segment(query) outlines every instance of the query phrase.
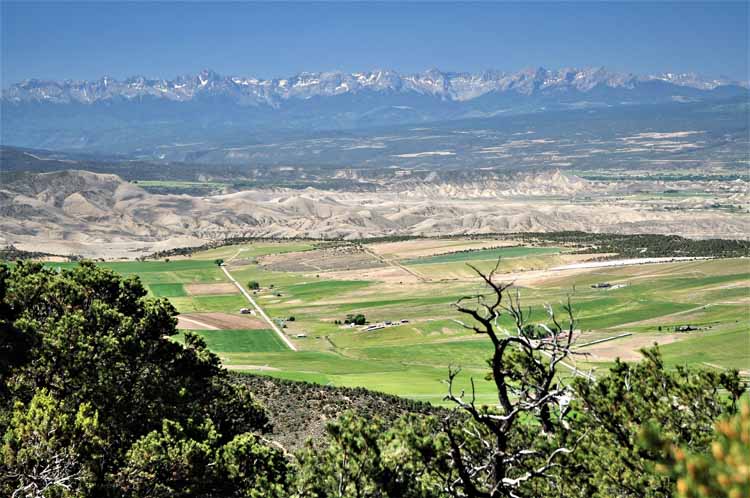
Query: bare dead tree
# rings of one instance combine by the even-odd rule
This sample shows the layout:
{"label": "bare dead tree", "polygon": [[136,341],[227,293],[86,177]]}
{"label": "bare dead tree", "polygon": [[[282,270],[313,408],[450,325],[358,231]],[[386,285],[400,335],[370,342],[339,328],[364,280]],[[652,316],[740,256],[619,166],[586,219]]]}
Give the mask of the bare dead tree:
{"label": "bare dead tree", "polygon": [[0,469],[1,478],[9,480],[15,487],[10,498],[41,498],[66,494],[75,495],[84,477],[82,469],[79,463],[79,451],[75,445],[56,444],[57,438],[61,437],[58,428],[52,427],[46,428],[36,427],[24,436],[22,457],[15,459],[14,465]]}
{"label": "bare dead tree", "polygon": [[[571,389],[559,380],[558,365],[563,364],[581,374],[563,361],[571,355],[575,322],[569,300],[563,309],[567,317],[565,325],[559,321],[551,306],[546,306],[548,322],[535,325],[528,324],[530,312],[521,306],[520,293],[508,291],[512,285],[495,282],[499,263],[487,274],[469,265],[481,278],[487,291],[460,298],[455,305],[458,311],[471,317],[473,324],[460,324],[478,334],[487,335],[495,349],[489,363],[498,401],[497,406],[477,406],[474,379],[471,379],[471,393],[455,393],[455,381],[461,369],[449,369],[449,391],[444,400],[454,402],[459,410],[444,419],[444,428],[449,440],[451,455],[457,476],[450,484],[448,491],[454,496],[477,498],[519,497],[528,495],[524,490],[532,479],[553,479],[560,455],[571,452],[573,447],[556,447],[552,444],[539,444],[539,437],[545,443],[555,442],[554,433],[567,427],[565,419],[568,414]],[[500,324],[501,317],[512,324],[504,327]]]}
{"label": "bare dead tree", "polygon": [[74,454],[66,450],[62,450],[58,452],[48,452],[44,460],[35,462],[22,472],[11,471],[9,477],[17,480],[18,486],[12,494],[12,498],[43,498],[51,492],[58,493],[62,491],[72,492],[77,487],[81,478],[81,472]]}

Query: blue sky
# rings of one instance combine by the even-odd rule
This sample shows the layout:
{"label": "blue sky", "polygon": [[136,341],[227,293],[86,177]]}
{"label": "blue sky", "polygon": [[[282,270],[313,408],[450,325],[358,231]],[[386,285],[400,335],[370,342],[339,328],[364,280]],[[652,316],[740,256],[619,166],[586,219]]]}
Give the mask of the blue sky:
{"label": "blue sky", "polygon": [[118,78],[134,75],[169,78],[210,67],[220,73],[262,77],[288,76],[303,71],[334,70],[352,71],[385,68],[414,73],[434,66],[444,70],[477,71],[485,69],[516,70],[533,66],[555,67],[604,65],[610,69],[640,73],[696,71],[711,76],[725,75],[737,79],[748,79],[748,3],[676,3],[571,3],[328,3],[306,4],[102,2],[96,3],[14,3],[2,1],[2,86],[28,78],[70,79],[92,79],[107,75]]}

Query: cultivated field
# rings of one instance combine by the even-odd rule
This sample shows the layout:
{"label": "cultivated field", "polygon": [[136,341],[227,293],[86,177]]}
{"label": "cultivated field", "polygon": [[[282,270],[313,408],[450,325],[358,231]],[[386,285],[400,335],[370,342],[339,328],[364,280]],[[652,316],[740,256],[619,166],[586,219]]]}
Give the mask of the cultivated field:
{"label": "cultivated field", "polygon": [[[455,239],[445,240],[425,239],[412,241],[318,246],[315,242],[252,243],[218,248],[171,261],[101,263],[123,274],[139,276],[154,296],[168,298],[182,315],[179,327],[200,333],[228,368],[342,386],[359,386],[438,403],[445,393],[448,365],[461,366],[463,387],[474,376],[480,401],[491,401],[491,387],[483,380],[489,355],[487,339],[464,329],[456,320],[463,320],[451,305],[459,298],[483,290],[467,263],[488,270],[499,256],[504,279],[515,282],[524,303],[532,308],[532,321],[546,321],[542,306],[547,302],[557,311],[569,296],[575,311],[578,349],[577,367],[595,374],[618,358],[636,361],[639,349],[658,342],[668,365],[686,364],[718,369],[735,368],[750,372],[750,266],[747,259],[700,260],[612,267],[551,270],[561,264],[590,259],[595,255],[570,254],[569,248],[523,246],[512,241]],[[247,290],[300,351],[291,351],[260,317],[240,314],[240,308],[253,308],[213,261],[222,257],[231,275]],[[370,331],[337,323],[361,312],[370,324],[392,322],[386,327]],[[253,280],[261,287],[254,291],[246,287]],[[609,287],[591,287],[605,282]]]}

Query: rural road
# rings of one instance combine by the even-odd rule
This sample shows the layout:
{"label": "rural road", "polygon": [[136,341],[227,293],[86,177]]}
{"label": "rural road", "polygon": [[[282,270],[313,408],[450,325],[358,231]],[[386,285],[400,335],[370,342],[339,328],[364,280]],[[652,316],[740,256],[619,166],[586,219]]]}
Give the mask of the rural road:
{"label": "rural road", "polygon": [[635,265],[659,263],[682,262],[699,260],[712,259],[711,257],[655,257],[651,258],[637,258],[614,260],[587,262],[577,263],[549,268],[549,271],[557,271],[577,269],[602,268],[607,267],[630,266]]}
{"label": "rural road", "polygon": [[381,256],[369,249],[363,246],[363,251],[388,266],[393,266],[391,267],[397,268],[413,276],[419,280],[423,282],[427,282],[430,280],[418,273],[404,266],[397,262],[392,261]]}
{"label": "rural road", "polygon": [[296,351],[298,350],[294,345],[278,326],[274,323],[261,307],[257,303],[252,297],[234,278],[227,269],[226,266],[221,266],[221,268],[229,280],[234,284],[257,311],[259,315],[263,318],[291,350]]}

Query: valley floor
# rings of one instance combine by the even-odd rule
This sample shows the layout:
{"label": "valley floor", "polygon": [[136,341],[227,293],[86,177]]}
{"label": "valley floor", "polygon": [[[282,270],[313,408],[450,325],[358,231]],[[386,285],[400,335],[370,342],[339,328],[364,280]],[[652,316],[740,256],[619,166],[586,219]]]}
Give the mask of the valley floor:
{"label": "valley floor", "polygon": [[[180,314],[179,326],[203,336],[229,369],[340,386],[358,386],[440,404],[445,393],[449,365],[463,368],[459,381],[464,389],[474,377],[479,402],[492,402],[492,388],[484,379],[490,348],[488,339],[465,329],[453,304],[460,297],[483,292],[479,280],[467,262],[486,272],[498,262],[501,280],[514,282],[524,304],[532,308],[531,321],[545,322],[544,303],[559,311],[569,297],[575,311],[578,355],[570,365],[595,376],[618,358],[628,361],[639,359],[639,349],[658,343],[668,365],[689,365],[714,369],[738,369],[750,375],[750,261],[744,258],[641,261],[636,264],[600,266],[582,263],[595,256],[570,253],[565,247],[522,246],[505,239],[419,239],[406,241],[364,244],[323,244],[312,242],[259,242],[217,248],[166,261],[100,263],[121,273],[138,275],[153,295],[169,299]],[[298,351],[292,351],[230,283],[224,269],[246,289]],[[351,326],[338,324],[355,314],[365,314],[368,326]],[[223,269],[215,264],[216,258],[226,261]],[[259,289],[253,290],[250,282],[257,282]]]}

